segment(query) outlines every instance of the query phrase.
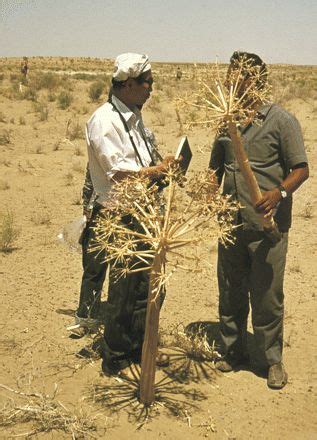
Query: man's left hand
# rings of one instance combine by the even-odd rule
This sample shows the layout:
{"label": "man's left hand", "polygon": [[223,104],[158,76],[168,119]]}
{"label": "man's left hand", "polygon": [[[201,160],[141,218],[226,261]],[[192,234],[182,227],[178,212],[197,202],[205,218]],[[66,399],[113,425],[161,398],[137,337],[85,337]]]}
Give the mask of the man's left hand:
{"label": "man's left hand", "polygon": [[264,214],[270,214],[272,211],[280,201],[282,198],[280,191],[278,188],[274,188],[274,189],[263,193],[261,199],[256,203],[255,207],[256,211],[261,213]]}

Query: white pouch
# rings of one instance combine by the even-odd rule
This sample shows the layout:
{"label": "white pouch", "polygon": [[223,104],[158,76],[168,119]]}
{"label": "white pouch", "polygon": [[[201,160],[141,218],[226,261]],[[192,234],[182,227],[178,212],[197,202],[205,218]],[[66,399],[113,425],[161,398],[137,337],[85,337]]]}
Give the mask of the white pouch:
{"label": "white pouch", "polygon": [[58,235],[58,239],[69,247],[72,251],[81,251],[81,245],[83,233],[87,225],[87,217],[84,215],[81,216],[65,226],[63,228],[62,232]]}

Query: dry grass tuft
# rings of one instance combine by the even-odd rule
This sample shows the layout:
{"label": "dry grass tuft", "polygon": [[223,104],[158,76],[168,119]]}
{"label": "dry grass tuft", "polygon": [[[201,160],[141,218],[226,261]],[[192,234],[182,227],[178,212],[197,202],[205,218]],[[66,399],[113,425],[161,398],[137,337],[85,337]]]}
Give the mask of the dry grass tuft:
{"label": "dry grass tuft", "polygon": [[15,226],[13,211],[8,211],[2,215],[0,226],[0,251],[5,252],[9,252],[13,250],[16,240],[20,234],[20,230]]}
{"label": "dry grass tuft", "polygon": [[4,129],[0,132],[0,145],[7,145],[11,143],[11,138],[12,130]]}
{"label": "dry grass tuft", "polygon": [[215,350],[214,344],[210,345],[208,338],[207,332],[202,328],[204,327],[199,327],[195,332],[191,332],[187,331],[183,326],[179,326],[176,330],[173,335],[173,340],[172,345],[184,351],[188,357],[202,362],[207,361],[214,361],[218,354]]}
{"label": "dry grass tuft", "polygon": [[41,433],[46,433],[54,431],[60,431],[71,434],[73,439],[94,438],[93,432],[97,431],[96,422],[97,416],[92,416],[86,413],[81,409],[78,411],[74,412],[69,409],[61,402],[56,400],[57,386],[55,383],[55,389],[52,396],[37,392],[29,393],[20,392],[4,385],[0,384],[1,388],[13,394],[17,397],[18,401],[10,398],[0,410],[0,426],[8,428],[10,427],[14,428],[17,424],[31,423],[33,428],[29,431],[15,435],[15,437],[29,437]]}

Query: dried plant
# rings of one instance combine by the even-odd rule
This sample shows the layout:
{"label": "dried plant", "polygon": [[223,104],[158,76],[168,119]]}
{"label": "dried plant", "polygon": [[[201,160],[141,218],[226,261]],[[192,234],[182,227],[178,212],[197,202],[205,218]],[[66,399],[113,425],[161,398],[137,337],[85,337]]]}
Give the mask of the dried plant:
{"label": "dried plant", "polygon": [[190,325],[186,327],[182,325],[177,325],[172,331],[170,335],[172,339],[169,338],[164,345],[168,353],[169,361],[169,367],[164,369],[165,373],[173,379],[183,383],[187,383],[191,381],[200,382],[203,380],[208,380],[210,384],[215,377],[217,372],[214,367],[214,361],[220,355],[216,350],[214,341],[210,344],[210,337],[208,334],[208,328],[202,323],[194,326]]}
{"label": "dried plant", "polygon": [[20,230],[15,226],[13,211],[8,211],[1,216],[0,231],[0,251],[5,252],[9,252],[14,249],[14,245],[16,241],[20,234]]}
{"label": "dried plant", "polygon": [[71,141],[75,140],[76,139],[83,139],[84,137],[84,133],[83,129],[81,125],[78,121],[75,122],[71,119],[70,118],[67,122],[66,131],[66,135],[65,137]]}
{"label": "dried plant", "polygon": [[8,428],[21,423],[32,423],[32,430],[15,436],[29,437],[37,434],[41,432],[51,432],[56,430],[70,433],[73,439],[94,437],[92,432],[97,430],[96,423],[97,416],[92,417],[80,409],[76,414],[70,410],[62,403],[56,399],[57,387],[55,383],[55,388],[52,396],[42,393],[36,392],[26,393],[15,390],[5,385],[0,384],[1,388],[15,395],[19,401],[12,399],[8,400],[0,410],[0,426]]}
{"label": "dried plant", "polygon": [[[130,273],[142,271],[151,271],[156,255],[161,254],[162,258],[158,273],[158,281],[160,288],[164,285],[172,274],[179,269],[188,269],[184,262],[192,262],[197,271],[201,262],[200,257],[192,256],[186,251],[182,252],[182,248],[191,245],[196,245],[209,239],[219,239],[223,242],[230,241],[232,226],[231,221],[237,205],[221,194],[216,188],[213,172],[200,173],[189,179],[185,186],[176,184],[177,173],[170,169],[165,178],[165,182],[168,186],[165,203],[157,184],[149,184],[148,179],[139,177],[131,177],[116,184],[113,191],[115,195],[114,210],[109,211],[104,210],[100,221],[96,229],[98,240],[97,248],[106,250],[106,261],[111,262],[118,277],[125,276]],[[132,228],[135,221],[139,224],[139,228]],[[180,213],[179,204],[183,205]],[[166,209],[162,208],[166,202]]]}
{"label": "dried plant", "polygon": [[11,136],[12,130],[4,129],[0,132],[0,145],[6,145],[11,143]]}
{"label": "dried plant", "polygon": [[[216,187],[214,174],[209,172],[197,174],[185,184],[180,178],[177,171],[170,169],[166,175],[164,184],[168,185],[166,199],[166,209],[164,206],[158,183],[149,183],[148,179],[139,177],[127,178],[115,185],[113,192],[113,209],[104,211],[96,228],[97,242],[96,249],[105,250],[106,261],[111,261],[117,272],[118,277],[141,271],[150,271],[150,277],[144,341],[142,351],[140,390],[140,400],[146,407],[154,402],[155,360],[157,354],[160,301],[160,293],[162,288],[172,274],[178,269],[199,270],[201,263],[200,255],[193,255],[182,249],[191,245],[196,246],[203,240],[218,238],[222,241],[230,241],[233,215],[237,207],[227,197],[221,196]],[[182,211],[177,210],[182,203]],[[186,266],[191,262],[191,267]]]}
{"label": "dried plant", "polygon": [[[213,73],[210,85],[202,81],[202,89],[196,96],[195,101],[188,99],[179,100],[188,106],[189,104],[205,112],[205,117],[196,121],[192,121],[191,124],[203,124],[213,127],[218,135],[225,134],[230,135],[233,151],[248,188],[253,206],[263,197],[242,143],[242,139],[239,130],[240,125],[245,127],[251,123],[261,124],[261,119],[258,115],[258,111],[261,105],[267,101],[270,91],[267,81],[267,71],[259,66],[253,66],[252,61],[241,55],[238,59],[230,64],[225,80],[221,79],[219,65],[216,63],[216,69]],[[260,215],[260,220],[270,239],[274,242],[280,241],[281,236],[271,213],[270,215]]]}
{"label": "dried plant", "polygon": [[[189,125],[194,125],[201,124],[210,126],[220,133],[228,127],[228,123],[233,123],[237,126],[246,125],[256,118],[256,104],[259,102],[265,102],[270,97],[270,88],[266,82],[266,73],[261,72],[260,66],[252,66],[251,61],[244,58],[242,58],[229,68],[224,80],[220,72],[220,65],[216,63],[214,69],[205,76],[211,81],[207,84],[205,79],[200,81],[200,90],[189,97],[177,99],[177,106],[180,107],[191,105],[202,111],[205,116],[203,120],[192,121]],[[246,77],[248,80],[246,84]]]}
{"label": "dried plant", "polygon": [[182,350],[190,358],[194,359],[198,361],[214,361],[217,356],[220,356],[215,350],[214,344],[210,345],[208,338],[207,332],[201,327],[196,331],[190,334],[183,326],[179,326],[175,332],[174,335],[173,345],[178,348]]}

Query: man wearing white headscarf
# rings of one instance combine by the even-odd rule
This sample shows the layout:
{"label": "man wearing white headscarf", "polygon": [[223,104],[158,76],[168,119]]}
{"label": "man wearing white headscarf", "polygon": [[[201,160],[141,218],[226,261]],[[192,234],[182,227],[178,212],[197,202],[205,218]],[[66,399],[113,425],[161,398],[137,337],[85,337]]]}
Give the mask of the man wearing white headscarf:
{"label": "man wearing white headscarf", "polygon": [[[86,128],[86,136],[89,164],[89,172],[93,187],[94,201],[89,222],[84,234],[83,243],[83,274],[79,305],[75,318],[84,331],[98,325],[100,300],[106,269],[103,252],[88,252],[88,248],[95,242],[94,227],[99,218],[101,208],[111,209],[115,195],[111,192],[114,182],[124,178],[132,173],[137,173],[155,179],[162,177],[169,164],[176,159],[169,155],[157,165],[157,158],[144,126],[140,110],[151,94],[153,81],[149,60],[147,56],[133,53],[126,53],[116,57],[112,81],[112,93],[108,101],[96,110],[87,123]],[[105,327],[103,355],[103,369],[106,374],[116,374],[133,360],[140,359],[143,341],[148,287],[148,274],[143,272],[135,273],[114,283],[110,268],[107,307],[108,312]]]}

